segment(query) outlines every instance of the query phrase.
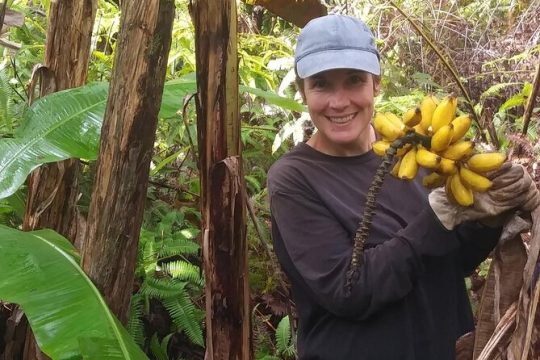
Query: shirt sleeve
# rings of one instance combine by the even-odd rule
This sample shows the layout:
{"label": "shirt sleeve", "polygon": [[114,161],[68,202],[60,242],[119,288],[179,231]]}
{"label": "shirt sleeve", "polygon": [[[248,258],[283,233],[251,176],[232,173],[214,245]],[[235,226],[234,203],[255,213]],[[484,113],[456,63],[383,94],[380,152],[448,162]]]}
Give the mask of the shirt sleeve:
{"label": "shirt sleeve", "polygon": [[500,237],[503,228],[494,228],[483,225],[477,222],[470,222],[462,224],[457,228],[457,232],[460,243],[460,248],[459,255],[461,262],[463,271],[465,276],[469,276],[480,264],[481,262],[485,260],[496,245]]}
{"label": "shirt sleeve", "polygon": [[422,255],[441,256],[457,250],[459,245],[455,232],[446,230],[439,222],[429,207],[420,212],[413,222],[397,233],[395,237],[364,251],[364,262],[360,270],[358,280],[353,286],[350,294],[344,293],[346,276],[352,252],[352,239],[345,229],[320,202],[300,194],[281,192],[274,192],[271,196],[271,209],[273,220],[273,230],[282,241],[286,252],[292,262],[295,271],[320,305],[338,316],[364,319],[386,305],[403,298],[411,291],[417,278],[422,272]]}

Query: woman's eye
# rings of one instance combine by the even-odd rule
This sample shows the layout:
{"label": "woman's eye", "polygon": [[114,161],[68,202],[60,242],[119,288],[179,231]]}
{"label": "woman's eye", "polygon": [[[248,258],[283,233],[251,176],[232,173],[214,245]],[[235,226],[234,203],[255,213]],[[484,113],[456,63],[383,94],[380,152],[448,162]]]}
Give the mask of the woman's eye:
{"label": "woman's eye", "polygon": [[349,78],[349,82],[352,84],[357,84],[362,83],[364,82],[364,78],[362,76],[358,75],[351,75]]}
{"label": "woman's eye", "polygon": [[321,79],[316,79],[318,80],[314,80],[313,85],[312,83],[313,88],[324,88],[326,86],[327,82],[325,80]]}

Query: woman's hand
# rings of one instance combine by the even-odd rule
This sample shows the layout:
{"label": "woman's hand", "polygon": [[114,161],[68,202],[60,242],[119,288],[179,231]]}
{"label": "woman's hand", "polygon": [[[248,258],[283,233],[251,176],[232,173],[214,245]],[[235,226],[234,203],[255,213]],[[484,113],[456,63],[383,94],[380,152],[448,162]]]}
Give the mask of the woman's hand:
{"label": "woman's hand", "polygon": [[529,212],[540,205],[540,194],[533,180],[527,171],[520,165],[507,162],[499,169],[487,175],[493,182],[492,186],[486,193],[475,193],[475,199],[474,204],[470,207],[463,207],[452,202],[448,199],[443,188],[439,188],[430,193],[429,198],[429,202],[433,210],[441,222],[447,229],[451,230],[458,224],[469,221],[480,221],[493,226],[494,220],[503,218],[502,215],[511,210],[517,209]]}

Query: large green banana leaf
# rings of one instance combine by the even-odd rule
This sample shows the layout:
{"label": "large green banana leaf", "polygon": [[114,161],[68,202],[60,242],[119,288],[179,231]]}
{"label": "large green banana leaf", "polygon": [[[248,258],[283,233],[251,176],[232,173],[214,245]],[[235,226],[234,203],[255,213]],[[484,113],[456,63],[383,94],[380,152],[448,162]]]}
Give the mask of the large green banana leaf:
{"label": "large green banana leaf", "polygon": [[[12,139],[0,139],[0,199],[10,196],[22,185],[32,170],[45,163],[60,161],[70,158],[97,159],[100,132],[107,99],[108,83],[95,83],[82,87],[58,92],[37,100],[25,114],[22,125]],[[160,113],[160,118],[169,118],[174,116],[182,105],[184,96],[196,92],[196,84],[194,76],[189,75],[182,78],[169,81],[165,84]],[[270,103],[292,111],[302,111],[302,105],[291,99],[280,97],[274,93],[248,87],[240,86],[241,90],[263,98]]]}
{"label": "large green banana leaf", "polygon": [[30,172],[41,164],[66,159],[72,157],[91,159],[95,159],[99,142],[99,133],[106,102],[108,84],[100,83],[52,94],[40,99],[30,108],[26,111],[21,128],[17,132],[14,138],[0,140],[0,198],[6,197],[14,193],[24,181]]}
{"label": "large green banana leaf", "polygon": [[41,350],[53,359],[109,359],[148,359],[108,308],[98,290],[78,265],[78,257],[72,244],[60,235],[51,230],[42,230],[31,232],[23,232],[0,225],[0,273],[2,277],[0,281],[0,300],[19,304],[27,316]]}

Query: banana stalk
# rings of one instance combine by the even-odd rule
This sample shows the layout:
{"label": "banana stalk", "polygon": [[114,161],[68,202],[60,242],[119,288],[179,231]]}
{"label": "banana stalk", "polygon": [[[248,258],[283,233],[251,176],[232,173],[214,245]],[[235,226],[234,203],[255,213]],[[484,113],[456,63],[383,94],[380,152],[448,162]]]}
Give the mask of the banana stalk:
{"label": "banana stalk", "polygon": [[420,144],[429,149],[430,143],[430,137],[421,135],[412,131],[408,131],[405,135],[393,141],[387,151],[382,161],[377,170],[373,180],[368,190],[366,202],[361,220],[355,234],[352,255],[346,277],[345,290],[347,294],[351,293],[353,283],[358,279],[359,270],[363,264],[363,253],[365,242],[369,235],[372,218],[375,212],[376,204],[376,199],[381,189],[385,177],[389,172],[393,161],[399,149],[408,144],[416,145]]}

